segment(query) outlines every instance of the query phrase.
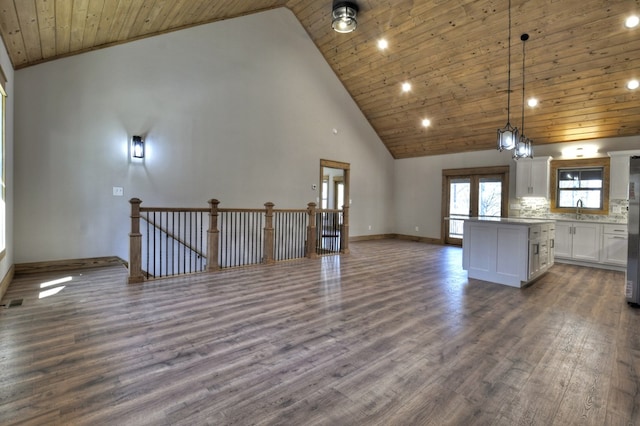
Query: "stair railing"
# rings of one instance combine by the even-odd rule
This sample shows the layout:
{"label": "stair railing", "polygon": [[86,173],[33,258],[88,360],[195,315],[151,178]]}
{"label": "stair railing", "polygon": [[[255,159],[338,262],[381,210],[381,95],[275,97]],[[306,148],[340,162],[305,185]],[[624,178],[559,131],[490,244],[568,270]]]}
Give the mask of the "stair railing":
{"label": "stair railing", "polygon": [[[316,209],[316,203],[309,203],[306,209],[275,209],[273,203],[267,202],[262,209],[242,209],[220,208],[218,199],[209,199],[209,208],[186,208],[142,207],[140,199],[134,197],[131,201],[131,222],[129,264],[129,283],[137,283],[156,278],[205,271],[212,272],[227,268],[260,264],[271,264],[282,261],[348,252],[348,210],[326,210]],[[206,233],[204,231],[207,212],[208,222]],[[141,220],[146,224],[141,229]]]}

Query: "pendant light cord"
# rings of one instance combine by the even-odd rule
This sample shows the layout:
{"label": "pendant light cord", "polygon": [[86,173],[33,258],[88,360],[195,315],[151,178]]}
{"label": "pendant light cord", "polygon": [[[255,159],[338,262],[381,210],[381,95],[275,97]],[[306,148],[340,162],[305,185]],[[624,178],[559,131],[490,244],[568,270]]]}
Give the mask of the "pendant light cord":
{"label": "pendant light cord", "polygon": [[522,45],[523,56],[522,63],[522,112],[521,135],[524,136],[524,121],[525,99],[525,43],[528,38],[528,34],[521,35]]}
{"label": "pendant light cord", "polygon": [[510,122],[510,97],[511,91],[510,87],[511,75],[511,64],[510,60],[511,56],[511,24],[512,26],[511,19],[511,0],[509,0],[508,5],[508,92],[507,121],[508,125]]}

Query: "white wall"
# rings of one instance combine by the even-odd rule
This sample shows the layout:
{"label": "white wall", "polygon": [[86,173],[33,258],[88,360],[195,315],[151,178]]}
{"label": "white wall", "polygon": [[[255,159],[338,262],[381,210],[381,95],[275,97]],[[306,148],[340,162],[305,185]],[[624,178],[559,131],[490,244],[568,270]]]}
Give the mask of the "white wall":
{"label": "white wall", "polygon": [[[499,152],[495,150],[396,160],[394,185],[396,233],[437,239],[441,239],[442,195],[442,169],[499,166],[510,165],[509,192],[511,201],[515,200],[515,184],[516,162],[511,159],[511,152]],[[588,141],[545,145],[534,145],[535,156],[551,156],[556,159],[563,159],[562,150],[570,146],[585,145],[594,145],[598,150],[598,156],[606,156],[608,151],[618,151],[636,149],[640,146],[640,136],[598,139]],[[420,231],[414,230],[417,225]]]}
{"label": "white wall", "polygon": [[[258,207],[268,200],[283,208],[303,208],[318,197],[318,190],[312,191],[312,184],[318,184],[320,158],[351,163],[351,235],[361,235],[393,232],[393,213],[383,208],[393,201],[393,159],[292,13],[286,9],[278,9],[235,19],[213,23],[34,66],[16,72],[16,131],[15,176],[16,182],[15,263],[114,255],[128,258],[129,198],[140,197],[146,206],[206,206],[207,199],[218,198],[222,207]],[[147,153],[144,163],[131,162],[126,151],[131,135],[145,136]],[[124,197],[112,197],[112,186],[124,187]]]}
{"label": "white wall", "polygon": [[15,96],[14,87],[14,71],[6,50],[4,44],[0,42],[0,64],[7,80],[6,89],[7,95],[5,107],[6,108],[5,119],[5,169],[6,195],[5,199],[6,205],[6,233],[5,237],[6,245],[6,255],[0,262],[0,280],[5,276],[14,262],[14,246],[13,237],[14,233],[13,229],[14,225],[14,177],[14,166],[13,162],[14,152],[14,100]]}

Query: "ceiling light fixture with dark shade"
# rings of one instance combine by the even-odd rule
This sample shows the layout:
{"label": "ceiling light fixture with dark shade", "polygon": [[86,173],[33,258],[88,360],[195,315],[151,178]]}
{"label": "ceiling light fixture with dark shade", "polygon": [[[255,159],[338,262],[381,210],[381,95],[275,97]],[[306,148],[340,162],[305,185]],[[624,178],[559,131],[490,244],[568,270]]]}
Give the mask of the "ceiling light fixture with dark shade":
{"label": "ceiling light fixture with dark shade", "polygon": [[354,31],[357,27],[357,19],[358,6],[352,2],[338,2],[333,6],[332,17],[332,27],[336,32],[343,33],[348,33]]}
{"label": "ceiling light fixture with dark shade", "polygon": [[525,44],[529,37],[527,33],[521,35],[523,53],[522,74],[522,110],[520,134],[519,139],[517,140],[513,155],[513,159],[517,160],[521,158],[533,158],[532,141],[526,137],[524,133],[525,87]]}
{"label": "ceiling light fixture with dark shade", "polygon": [[508,97],[507,108],[507,122],[504,128],[497,130],[497,149],[500,151],[514,149],[518,138],[518,129],[510,125],[510,98],[511,90],[510,86],[511,66],[510,60],[511,56],[511,0],[509,0],[508,5],[508,84],[507,93]]}

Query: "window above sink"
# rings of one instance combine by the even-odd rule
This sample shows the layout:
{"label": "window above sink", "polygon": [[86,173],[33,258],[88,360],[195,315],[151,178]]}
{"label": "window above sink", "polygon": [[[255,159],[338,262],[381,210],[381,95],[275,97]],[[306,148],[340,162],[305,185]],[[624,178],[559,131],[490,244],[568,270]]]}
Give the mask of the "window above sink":
{"label": "window above sink", "polygon": [[609,211],[609,158],[592,158],[588,159],[568,160],[551,160],[550,177],[550,211],[554,213],[597,214],[607,215]]}

